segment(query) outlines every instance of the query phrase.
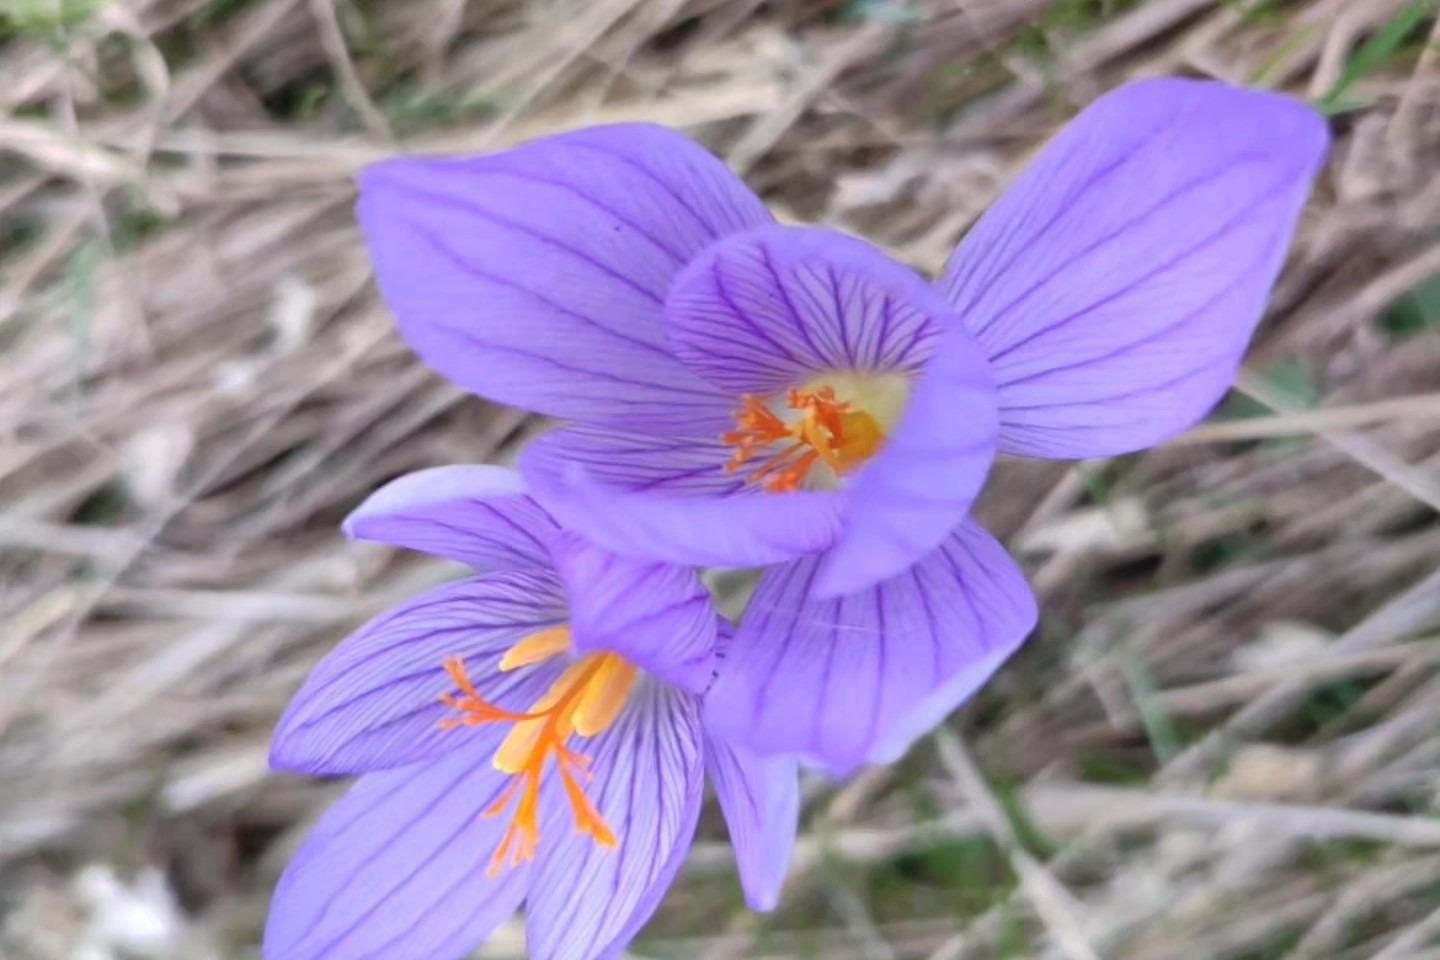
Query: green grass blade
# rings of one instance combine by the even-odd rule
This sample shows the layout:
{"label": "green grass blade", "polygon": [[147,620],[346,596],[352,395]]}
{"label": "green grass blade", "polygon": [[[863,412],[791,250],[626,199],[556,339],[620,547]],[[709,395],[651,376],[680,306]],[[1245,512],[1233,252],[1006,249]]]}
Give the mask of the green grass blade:
{"label": "green grass blade", "polygon": [[1436,0],[1414,0],[1408,6],[1367,39],[1346,63],[1341,75],[1331,89],[1324,94],[1316,104],[1317,109],[1328,115],[1347,110],[1351,107],[1343,98],[1354,84],[1391,60],[1410,36],[1427,16],[1436,9]]}

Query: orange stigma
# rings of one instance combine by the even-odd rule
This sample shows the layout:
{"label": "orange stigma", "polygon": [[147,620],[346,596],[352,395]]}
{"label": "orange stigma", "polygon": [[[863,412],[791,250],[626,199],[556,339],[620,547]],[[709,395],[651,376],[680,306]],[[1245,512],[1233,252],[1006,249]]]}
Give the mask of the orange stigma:
{"label": "orange stigma", "polygon": [[[497,818],[513,807],[510,823],[489,865],[490,877],[534,859],[540,839],[539,818],[541,782],[552,757],[571,809],[576,829],[602,847],[614,848],[618,840],[584,791],[584,785],[594,778],[589,758],[567,747],[571,736],[592,737],[612,726],[636,681],[637,669],[613,653],[583,655],[570,664],[542,697],[525,713],[502,709],[485,700],[473,686],[461,657],[446,658],[443,667],[459,692],[443,694],[439,700],[459,714],[441,721],[442,730],[499,723],[514,724],[494,755],[493,766],[515,779],[482,815]],[[498,667],[503,672],[540,663],[569,650],[569,628],[559,627],[528,636],[511,648]]]}
{"label": "orange stigma", "polygon": [[782,419],[766,401],[753,395],[745,395],[742,408],[734,415],[738,429],[721,435],[723,443],[736,449],[726,467],[732,473],[750,468],[745,480],[776,493],[796,491],[811,478],[812,470],[823,465],[835,479],[844,476],[869,459],[885,441],[884,429],[874,416],[838,399],[834,387],[823,384],[813,389],[791,389],[787,395],[787,408],[795,415]]}

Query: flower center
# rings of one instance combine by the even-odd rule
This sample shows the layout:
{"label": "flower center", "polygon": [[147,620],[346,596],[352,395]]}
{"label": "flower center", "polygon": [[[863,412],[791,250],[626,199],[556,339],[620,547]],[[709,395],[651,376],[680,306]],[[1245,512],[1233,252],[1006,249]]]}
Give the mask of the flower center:
{"label": "flower center", "polygon": [[[469,678],[462,657],[450,657],[443,666],[459,692],[442,694],[440,701],[460,714],[441,721],[442,730],[501,723],[514,724],[493,756],[495,768],[512,776],[512,782],[483,815],[497,818],[513,806],[511,821],[491,861],[487,874],[496,876],[508,866],[515,867],[533,859],[539,842],[539,810],[542,779],[552,760],[567,796],[577,831],[606,849],[616,847],[617,839],[587,795],[583,785],[594,778],[589,758],[567,747],[572,735],[589,739],[614,724],[636,680],[637,669],[615,653],[588,654],[573,661],[526,713],[504,710],[483,699]],[[525,637],[509,650],[500,661],[499,670],[506,672],[546,661],[571,650],[569,627],[559,626]]]}
{"label": "flower center", "polygon": [[726,468],[729,472],[744,472],[746,481],[778,494],[807,487],[830,489],[878,452],[903,408],[910,383],[900,374],[859,375],[835,373],[789,391],[782,407],[777,399],[744,395],[742,408],[735,414],[737,429],[723,434],[721,441],[735,450]]}

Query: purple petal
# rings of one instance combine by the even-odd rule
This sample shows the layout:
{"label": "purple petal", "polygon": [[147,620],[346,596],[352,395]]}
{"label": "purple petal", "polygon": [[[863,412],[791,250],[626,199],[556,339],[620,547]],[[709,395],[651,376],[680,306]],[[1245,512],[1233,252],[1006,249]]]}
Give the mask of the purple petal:
{"label": "purple petal", "polygon": [[545,540],[558,528],[545,512],[526,495],[522,478],[514,470],[488,465],[456,465],[423,470],[400,477],[374,493],[344,521],[344,530],[353,539],[376,541],[464,563],[479,571],[550,566]]}
{"label": "purple petal", "polygon": [[764,493],[725,474],[719,462],[711,463],[725,448],[711,439],[646,438],[577,428],[557,430],[530,443],[519,463],[537,498],[563,526],[614,553],[636,559],[687,566],[744,567],[777,563],[823,550],[837,539],[846,507],[844,496],[829,492]]}
{"label": "purple petal", "polygon": [[1323,119],[1303,104],[1276,95],[1187,80],[1159,79],[1132,84],[1095,102],[1055,139],[957,248],[942,282],[947,297],[971,327],[994,365],[1001,398],[1001,450],[1030,456],[1076,458],[1121,454],[1161,442],[1202,418],[1226,390],[1262,313],[1314,176],[1326,152],[1328,136]]}
{"label": "purple petal", "polygon": [[812,381],[816,374],[836,371],[870,373],[889,371],[914,372],[929,354],[947,307],[919,276],[861,240],[828,230],[769,226],[726,238],[692,261],[672,287],[665,306],[670,342],[676,355],[700,376],[734,394],[768,395]]}
{"label": "purple petal", "polygon": [[627,661],[669,682],[698,694],[707,688],[714,676],[718,619],[709,594],[692,568],[626,559],[602,549],[577,536],[566,534],[558,539],[554,550],[555,562],[566,585],[575,650],[582,652],[608,650],[621,654]]}
{"label": "purple petal", "polygon": [[724,667],[706,699],[706,721],[715,733],[765,754],[791,754],[843,777],[865,762],[890,762],[977,690],[1018,647],[1036,622],[1036,603],[1021,573],[1000,544],[973,521],[966,521],[944,544],[905,573],[858,594],[825,601],[807,601],[818,563],[805,560],[764,573],[727,654]]}
{"label": "purple petal", "polygon": [[705,738],[706,767],[729,830],[746,901],[751,909],[767,913],[777,906],[796,838],[800,805],[797,762],[789,756],[763,757],[714,737]]}
{"label": "purple petal", "polygon": [[506,825],[503,819],[482,817],[482,811],[501,793],[509,780],[492,769],[490,748],[471,747],[453,752],[437,762],[373,774],[362,778],[318,823],[282,877],[272,902],[264,939],[265,960],[458,960],[468,955],[519,907],[530,874],[525,868],[490,878],[486,871]]}
{"label": "purple petal", "polygon": [[466,158],[401,158],[378,164],[363,172],[358,212],[382,290],[408,343],[427,363],[465,389],[500,402],[560,417],[663,433],[695,420],[719,427],[727,409],[720,394],[674,359],[665,343],[661,309],[668,286],[688,261],[720,236],[772,222],[762,203],[718,160],[688,139],[659,127],[636,124],[592,128],[543,139],[497,155]]}
{"label": "purple petal", "polygon": [[947,330],[911,393],[900,420],[877,455],[853,479],[847,491],[853,506],[841,537],[825,557],[813,587],[817,598],[835,597],[868,588],[904,571],[946,539],[967,514],[984,483],[996,452],[998,425],[995,389],[988,363],[967,331],[957,326]]}
{"label": "purple petal", "polygon": [[506,571],[437,588],[371,621],[345,640],[315,668],[282,716],[274,736],[270,763],[278,769],[321,775],[345,774],[397,767],[448,752],[471,740],[494,745],[505,731],[498,726],[441,731],[440,721],[456,714],[438,699],[455,688],[443,668],[447,657],[463,657],[478,690],[501,707],[523,710],[542,696],[554,678],[554,670],[539,668],[500,673],[495,669],[500,656],[523,637],[565,623],[566,611],[560,585],[550,575]]}
{"label": "purple petal", "polygon": [[665,437],[625,434],[602,428],[575,426],[552,431],[529,443],[519,462],[528,481],[538,489],[564,489],[567,476],[582,475],[599,486],[615,492],[643,494],[653,493],[687,497],[712,497],[757,493],[742,477],[724,468],[734,450],[721,442],[717,435],[680,435]]}
{"label": "purple petal", "polygon": [[685,858],[697,823],[703,796],[703,767],[698,703],[693,696],[652,681],[637,688],[616,724],[588,749],[595,776],[588,788],[591,799],[617,837],[617,848],[605,849],[573,831],[564,802],[550,803],[527,906],[527,942],[532,960],[560,960],[618,955],[654,912]]}

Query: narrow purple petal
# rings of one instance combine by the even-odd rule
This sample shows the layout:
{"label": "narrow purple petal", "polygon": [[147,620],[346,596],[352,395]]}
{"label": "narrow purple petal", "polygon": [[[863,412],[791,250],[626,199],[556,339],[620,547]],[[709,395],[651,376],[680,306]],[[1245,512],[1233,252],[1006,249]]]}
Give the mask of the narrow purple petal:
{"label": "narrow purple petal", "polygon": [[492,769],[489,749],[472,747],[455,751],[437,762],[367,775],[322,817],[286,871],[274,894],[264,938],[265,960],[458,960],[467,956],[518,908],[530,874],[525,868],[490,878],[486,869],[506,825],[503,819],[485,818],[481,812],[498,797],[509,779]]}
{"label": "narrow purple petal", "polygon": [[847,491],[853,507],[841,537],[825,557],[813,587],[819,599],[860,591],[895,576],[935,549],[967,515],[985,480],[996,452],[998,425],[995,389],[988,363],[967,331],[957,325],[945,331],[936,350],[913,389],[900,420],[879,453],[854,477]]}
{"label": "narrow purple petal", "polygon": [[455,714],[438,697],[455,689],[442,665],[448,657],[462,657],[478,690],[504,708],[524,710],[541,697],[555,674],[546,666],[498,674],[496,664],[507,649],[526,636],[565,623],[566,611],[560,585],[550,574],[506,571],[439,587],[371,621],[343,642],[316,666],[281,718],[272,741],[271,764],[279,769],[322,775],[346,774],[397,767],[448,752],[469,741],[491,743],[504,731],[497,727],[441,731],[440,721]]}
{"label": "narrow purple petal", "polygon": [[830,372],[914,372],[927,358],[947,307],[919,276],[861,240],[825,229],[770,226],[725,238],[691,262],[670,290],[665,309],[670,342],[676,355],[701,377],[734,394],[771,395]]}
{"label": "narrow purple petal", "polygon": [[693,568],[639,561],[618,556],[570,533],[558,537],[553,554],[568,595],[573,647],[580,652],[606,650],[618,653],[646,672],[697,694],[706,690],[714,674],[719,620],[708,593]]}
{"label": "narrow purple petal", "polygon": [[566,476],[582,474],[596,484],[615,492],[664,494],[687,497],[722,496],[755,492],[740,476],[724,469],[733,451],[719,440],[719,436],[683,435],[663,437],[628,434],[601,428],[574,426],[550,431],[527,446],[520,463],[527,480],[541,490],[564,489]]}
{"label": "narrow purple petal", "polygon": [[1132,84],[1096,101],[1056,138],[960,244],[943,278],[944,292],[975,333],[995,368],[1001,400],[1001,450],[1030,456],[1076,458],[1122,454],[1161,442],[1202,418],[1227,389],[1260,317],[1329,140],[1324,122],[1312,109],[1282,96],[1187,80],[1159,79]]}
{"label": "narrow purple petal", "polygon": [[662,305],[669,284],[688,261],[721,236],[772,222],[762,203],[715,157],[680,135],[656,126],[630,124],[592,128],[538,140],[496,155],[466,158],[399,158],[376,165],[363,172],[358,212],[382,290],[407,341],[427,363],[462,387],[496,401],[564,418],[664,433],[696,420],[718,425],[726,410],[722,396],[672,357],[664,340]]}
{"label": "narrow purple petal", "polygon": [[456,465],[423,470],[400,477],[378,490],[347,517],[343,529],[354,539],[376,541],[464,563],[480,572],[551,565],[544,541],[558,528],[539,506],[525,494],[523,481],[517,472],[493,465]]}
{"label": "narrow purple petal", "polygon": [[837,539],[846,509],[844,496],[831,492],[799,492],[775,495],[742,484],[709,459],[725,449],[710,439],[648,438],[562,428],[532,442],[519,463],[538,500],[566,528],[623,557],[687,566],[744,567],[776,563],[824,550]]}
{"label": "narrow purple petal", "polygon": [[527,909],[527,942],[532,960],[566,960],[617,955],[652,915],[677,872],[691,843],[702,803],[704,778],[698,701],[691,695],[654,682],[638,687],[615,725],[595,740],[589,750],[595,775],[589,787],[590,797],[619,840],[615,849],[605,849],[573,831],[563,801],[549,804]]}
{"label": "narrow purple petal", "polygon": [[727,823],[747,904],[756,911],[767,912],[777,907],[796,838],[800,803],[797,762],[789,756],[761,756],[712,736],[705,739],[706,768]]}
{"label": "narrow purple petal", "polygon": [[865,762],[890,762],[978,689],[1019,646],[1037,620],[1036,604],[1021,572],[998,541],[968,519],[946,542],[904,573],[859,593],[826,601],[808,600],[818,562],[802,561],[765,572],[727,653],[723,670],[706,698],[706,725],[717,734],[763,754],[795,755],[843,777]]}

